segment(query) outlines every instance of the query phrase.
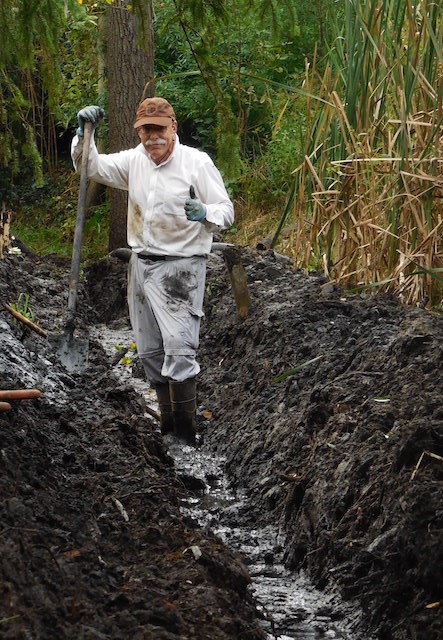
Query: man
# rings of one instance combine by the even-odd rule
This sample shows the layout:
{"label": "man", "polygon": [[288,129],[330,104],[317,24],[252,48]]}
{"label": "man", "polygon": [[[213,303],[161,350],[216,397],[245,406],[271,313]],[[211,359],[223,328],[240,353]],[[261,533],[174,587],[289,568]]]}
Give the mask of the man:
{"label": "man", "polygon": [[[162,434],[173,433],[188,444],[194,445],[196,440],[196,377],[200,370],[196,357],[206,278],[206,259],[211,249],[213,230],[229,227],[233,223],[234,211],[220,174],[209,156],[205,153],[180,143],[173,107],[165,99],[156,97],[143,100],[137,110],[134,126],[141,143],[134,148],[111,154],[98,154],[92,134],[89,155],[88,176],[97,182],[128,191],[127,241],[132,253],[128,270],[128,306],[138,354],[151,385],[156,391],[160,409]],[[72,143],[72,156],[75,168],[79,166],[82,152],[84,125],[86,121],[91,122],[94,130],[103,117],[103,110],[95,106],[89,106],[78,112],[79,127]]]}

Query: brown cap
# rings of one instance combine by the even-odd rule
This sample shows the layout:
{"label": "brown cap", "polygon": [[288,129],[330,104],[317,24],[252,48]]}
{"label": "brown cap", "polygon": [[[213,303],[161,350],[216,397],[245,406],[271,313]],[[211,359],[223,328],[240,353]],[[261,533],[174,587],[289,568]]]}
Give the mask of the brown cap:
{"label": "brown cap", "polygon": [[148,98],[142,101],[137,109],[136,120],[134,124],[134,129],[146,124],[153,124],[163,126],[167,126],[175,117],[174,111],[169,102],[162,98],[158,97],[151,98]]}

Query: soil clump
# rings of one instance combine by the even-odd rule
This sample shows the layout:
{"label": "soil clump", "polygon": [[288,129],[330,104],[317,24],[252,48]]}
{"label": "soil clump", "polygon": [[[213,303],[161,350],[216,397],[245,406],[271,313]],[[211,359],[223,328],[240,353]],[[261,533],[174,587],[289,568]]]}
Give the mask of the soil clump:
{"label": "soil clump", "polygon": [[[420,308],[405,307],[390,297],[347,294],[318,274],[295,273],[288,259],[273,252],[241,249],[252,301],[249,317],[239,320],[222,255],[216,252],[208,259],[208,279],[199,355],[202,371],[198,380],[200,446],[227,457],[226,469],[234,487],[247,491],[251,507],[243,517],[252,526],[273,522],[286,534],[285,559],[291,570],[303,569],[319,588],[336,591],[363,609],[364,619],[353,631],[352,640],[373,636],[382,640],[436,640],[443,635],[442,595],[443,591],[443,475],[442,316]],[[89,366],[84,375],[70,375],[59,365],[45,340],[16,323],[5,310],[0,317],[0,389],[40,387],[42,398],[15,402],[10,412],[0,412],[0,541],[1,561],[0,636],[9,639],[176,638],[193,640],[265,638],[248,587],[250,577],[241,559],[208,530],[202,530],[180,512],[180,501],[187,491],[177,476],[155,421],[145,414],[140,396],[112,375],[111,362],[100,344],[90,340]],[[10,304],[26,291],[37,322],[48,332],[62,332],[68,289],[69,261],[34,256],[22,246],[23,252],[0,261],[0,296]],[[77,330],[83,336],[94,323],[126,324],[126,265],[110,258],[88,268],[80,293]]]}

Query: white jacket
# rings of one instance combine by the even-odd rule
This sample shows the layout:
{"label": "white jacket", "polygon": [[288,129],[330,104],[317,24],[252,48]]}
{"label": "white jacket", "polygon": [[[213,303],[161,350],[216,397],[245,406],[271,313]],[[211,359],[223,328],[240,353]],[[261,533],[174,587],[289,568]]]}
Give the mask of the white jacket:
{"label": "white jacket", "polygon": [[[135,148],[111,154],[99,154],[92,134],[89,154],[88,177],[105,185],[128,191],[127,241],[130,247],[136,252],[183,257],[209,254],[211,249],[213,230],[227,228],[233,223],[234,217],[233,205],[226,191],[221,175],[208,154],[192,147],[182,145],[176,135],[173,152],[166,161],[158,165],[153,162],[141,143]],[[194,186],[196,197],[206,205],[207,213],[204,223],[188,221],[183,208],[191,185]],[[83,139],[75,136],[72,142],[71,153],[75,169],[80,165],[82,152]]]}

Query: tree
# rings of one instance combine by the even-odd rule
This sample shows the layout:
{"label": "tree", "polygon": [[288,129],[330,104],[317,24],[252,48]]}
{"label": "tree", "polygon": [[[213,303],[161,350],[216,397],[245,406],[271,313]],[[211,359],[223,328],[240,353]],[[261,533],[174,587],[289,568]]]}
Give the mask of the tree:
{"label": "tree", "polygon": [[[148,1],[143,7],[139,7],[137,13],[130,10],[128,0],[115,0],[107,7],[106,14],[107,33],[106,38],[108,89],[109,151],[113,152],[133,146],[137,140],[133,125],[136,108],[143,97],[154,95],[153,73],[154,57],[154,43],[152,25],[152,5]],[[126,245],[126,230],[127,196],[126,192],[110,189],[109,250]]]}
{"label": "tree", "polygon": [[[207,148],[214,146],[217,163],[227,183],[236,184],[245,169],[247,137],[252,130],[257,131],[264,120],[271,121],[265,77],[276,80],[283,75],[287,81],[288,67],[283,64],[289,55],[297,32],[293,10],[293,1],[282,2],[255,0],[221,0],[208,3],[197,0],[171,0],[162,4],[158,12],[160,61],[161,72],[172,79],[161,83],[161,87],[178,89],[180,108],[187,117],[203,124],[199,132],[199,141]],[[181,81],[173,79],[177,71],[197,72],[206,89],[204,94],[190,78]],[[170,32],[176,30],[178,24],[186,40],[173,37]],[[300,56],[299,70],[303,70],[303,56]]]}

